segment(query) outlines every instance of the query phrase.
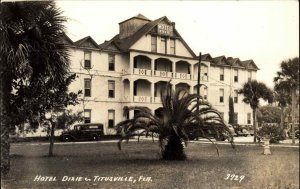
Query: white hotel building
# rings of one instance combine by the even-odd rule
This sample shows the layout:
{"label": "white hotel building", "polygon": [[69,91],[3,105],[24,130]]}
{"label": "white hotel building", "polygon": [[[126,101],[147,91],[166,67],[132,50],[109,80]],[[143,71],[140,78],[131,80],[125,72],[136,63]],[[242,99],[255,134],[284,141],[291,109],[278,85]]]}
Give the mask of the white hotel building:
{"label": "white hotel building", "polygon": [[[123,115],[123,111],[124,107],[135,106],[145,106],[150,108],[154,112],[161,106],[160,97],[160,91],[171,78],[172,85],[173,89],[183,87],[188,89],[192,93],[196,93],[198,65],[198,56],[194,53],[175,28],[175,23],[170,21],[167,17],[162,17],[156,20],[152,21],[140,14],[136,16],[119,23],[119,33],[110,40],[99,45],[89,36],[74,42],[65,35],[64,42],[70,46],[71,60],[71,71],[77,74],[77,79],[70,86],[71,91],[83,90],[83,94],[80,100],[81,104],[77,105],[75,109],[84,112],[85,122],[99,122],[105,124],[105,134],[114,134],[113,126],[117,123],[134,115],[134,112],[130,112],[129,115]],[[229,104],[229,97],[233,96],[236,122],[242,124],[252,124],[252,111],[249,105],[242,102],[242,96],[238,95],[237,91],[242,85],[250,79],[255,79],[258,68],[252,60],[242,61],[236,58],[222,56],[213,58],[208,54],[201,56],[201,84],[205,84],[200,88],[200,94],[210,102],[224,117],[225,122],[228,122]]]}

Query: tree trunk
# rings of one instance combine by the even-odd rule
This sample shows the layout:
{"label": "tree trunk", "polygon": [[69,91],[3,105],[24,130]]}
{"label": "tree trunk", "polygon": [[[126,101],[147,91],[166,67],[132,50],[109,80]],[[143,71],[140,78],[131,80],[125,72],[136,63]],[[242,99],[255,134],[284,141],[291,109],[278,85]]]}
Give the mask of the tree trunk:
{"label": "tree trunk", "polygon": [[284,106],[280,106],[281,110],[280,126],[281,131],[283,132],[285,140],[288,136],[286,130],[286,128],[284,126],[285,114],[284,116],[285,112],[284,114],[285,107]]}
{"label": "tree trunk", "polygon": [[256,143],[257,134],[256,119],[256,109],[253,109],[253,123],[254,137],[254,142]]}
{"label": "tree trunk", "polygon": [[281,112],[280,125],[281,130],[285,129],[284,128],[284,107],[283,106],[279,107],[281,108]]}
{"label": "tree trunk", "polygon": [[0,127],[1,139],[0,137],[1,143],[1,150],[0,148],[1,154],[1,178],[6,178],[8,175],[10,168],[10,148],[9,137],[10,119],[9,115],[8,115],[10,111],[9,108],[9,96],[12,89],[12,81],[8,71],[3,62],[1,60],[0,77]]}
{"label": "tree trunk", "polygon": [[1,178],[6,178],[8,175],[10,168],[10,156],[9,158],[10,151],[9,134],[9,125],[7,121],[7,118],[3,118],[6,117],[2,112],[4,108],[3,107],[1,104]]}
{"label": "tree trunk", "polygon": [[53,155],[54,140],[54,134],[55,126],[55,122],[50,121],[51,125],[51,129],[50,136],[49,141],[50,139],[49,153],[49,157],[52,157]]}
{"label": "tree trunk", "polygon": [[292,100],[291,115],[292,120],[290,121],[292,121],[291,128],[292,143],[295,144],[295,112],[297,100],[295,99],[297,98],[296,94],[296,90],[294,88],[291,93],[293,94],[291,94]]}
{"label": "tree trunk", "polygon": [[175,134],[176,135],[171,135],[168,140],[168,142],[164,149],[162,153],[162,156],[164,160],[184,160],[186,159],[186,155],[185,155],[182,142],[179,137]]}

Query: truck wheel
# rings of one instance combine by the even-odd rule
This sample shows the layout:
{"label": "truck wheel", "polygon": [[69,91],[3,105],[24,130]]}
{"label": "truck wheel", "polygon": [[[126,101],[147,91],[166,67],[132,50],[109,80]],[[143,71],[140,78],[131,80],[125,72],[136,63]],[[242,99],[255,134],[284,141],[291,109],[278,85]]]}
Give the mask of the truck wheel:
{"label": "truck wheel", "polygon": [[98,136],[97,135],[93,135],[92,138],[93,141],[97,141],[98,140]]}
{"label": "truck wheel", "polygon": [[63,136],[63,141],[65,142],[69,142],[70,141],[70,137],[68,136]]}

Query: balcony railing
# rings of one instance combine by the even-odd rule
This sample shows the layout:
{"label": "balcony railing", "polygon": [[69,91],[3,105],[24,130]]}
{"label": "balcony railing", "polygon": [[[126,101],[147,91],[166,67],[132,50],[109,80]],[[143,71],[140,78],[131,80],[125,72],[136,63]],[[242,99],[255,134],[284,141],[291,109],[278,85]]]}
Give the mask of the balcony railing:
{"label": "balcony railing", "polygon": [[176,73],[176,78],[179,79],[191,79],[191,75],[186,73]]}
{"label": "balcony railing", "polygon": [[154,103],[161,103],[161,97],[154,97]]}
{"label": "balcony railing", "polygon": [[[146,76],[151,76],[167,78],[173,78],[173,75],[175,79],[193,80],[197,80],[197,74],[194,74],[193,78],[192,79],[191,74],[186,73],[172,72],[167,71],[153,70],[154,71],[147,69],[133,68],[133,74],[137,75]],[[127,75],[130,74],[130,69],[123,69],[122,72],[123,75]],[[208,76],[206,75],[202,75],[201,80],[204,81],[208,81]]]}
{"label": "balcony railing", "polygon": [[160,77],[164,77],[171,78],[172,76],[172,72],[164,71],[155,70],[154,73],[155,76]]}
{"label": "balcony railing", "polygon": [[137,75],[144,75],[151,76],[151,70],[145,69],[134,68],[133,73]]}
{"label": "balcony railing", "polygon": [[130,96],[124,96],[123,98],[123,102],[130,102],[131,100],[130,101]]}
{"label": "balcony railing", "polygon": [[150,103],[151,101],[151,97],[149,96],[134,96],[134,100],[133,98],[134,102],[143,102]]}
{"label": "balcony railing", "polygon": [[131,73],[130,72],[129,69],[122,69],[122,75],[126,75]]}
{"label": "balcony railing", "polygon": [[[203,81],[208,81],[208,76],[206,75],[201,75],[200,80]],[[198,76],[196,73],[194,76],[194,80],[198,80]]]}

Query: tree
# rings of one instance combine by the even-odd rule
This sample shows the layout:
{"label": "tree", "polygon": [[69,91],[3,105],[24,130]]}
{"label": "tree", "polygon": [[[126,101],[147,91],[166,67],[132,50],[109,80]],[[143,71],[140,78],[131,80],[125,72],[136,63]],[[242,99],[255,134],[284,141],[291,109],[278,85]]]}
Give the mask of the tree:
{"label": "tree", "polygon": [[[14,111],[17,112],[20,108],[23,113],[23,118],[27,118],[22,122],[28,121],[32,123],[35,121],[42,124],[45,122],[47,123],[50,133],[49,139],[50,143],[49,148],[49,156],[53,156],[54,137],[54,133],[55,129],[60,129],[64,128],[67,123],[71,124],[77,121],[81,120],[80,112],[76,114],[72,114],[71,111],[66,109],[69,106],[73,106],[79,103],[78,101],[78,97],[81,93],[81,90],[76,93],[72,92],[68,93],[68,87],[75,78],[77,76],[74,74],[66,74],[62,82],[56,85],[53,85],[53,80],[50,79],[45,81],[41,78],[29,87],[22,90],[22,95],[16,92],[15,98],[11,101],[14,102],[13,107],[19,107]],[[33,114],[33,118],[37,117],[39,120],[31,120]],[[47,112],[50,115],[47,119]],[[33,124],[36,125],[41,125],[39,124]]]}
{"label": "tree", "polygon": [[50,145],[49,146],[49,151],[48,156],[51,157],[53,156],[54,140],[54,131],[57,129],[65,129],[69,127],[71,125],[78,121],[82,121],[83,119],[82,115],[81,117],[81,112],[74,113],[73,114],[71,110],[61,109],[60,110],[55,108],[56,110],[55,112],[51,112],[50,111],[48,119],[46,116],[42,117],[43,121],[43,127],[46,127],[49,138]]}
{"label": "tree", "polygon": [[254,142],[256,142],[257,135],[256,116],[256,111],[258,107],[260,99],[263,99],[269,102],[270,104],[273,100],[273,95],[271,89],[268,88],[264,83],[256,81],[257,80],[253,80],[246,82],[243,86],[238,92],[239,94],[243,94],[244,97],[243,100],[246,104],[250,104],[253,114],[253,122],[254,138]]}
{"label": "tree", "polygon": [[280,84],[278,84],[274,86],[274,100],[278,103],[278,107],[279,105],[281,111],[280,118],[280,128],[283,129],[284,129],[284,125],[285,119],[287,115],[287,109],[286,109],[291,103],[291,97],[289,92],[286,92],[290,89],[285,88],[287,87]]}
{"label": "tree", "polygon": [[[34,86],[44,85],[43,82],[50,82],[53,89],[64,81],[68,72],[69,64],[69,54],[66,45],[61,42],[60,37],[62,36],[64,29],[63,23],[67,20],[61,15],[61,11],[57,9],[54,2],[50,1],[42,2],[9,2],[1,3],[1,23],[0,27],[1,33],[1,43],[0,50],[1,64],[0,75],[1,81],[0,85],[1,113],[1,176],[5,176],[8,174],[10,165],[9,156],[9,136],[8,131],[10,127],[14,127],[15,120],[23,119],[28,112],[35,117],[38,111],[34,112],[29,110],[24,113],[21,110],[17,118],[12,116],[15,114],[11,100],[17,95],[22,95],[26,89],[34,89]],[[28,99],[39,110],[38,102],[31,101],[30,95]],[[45,89],[37,86],[36,93],[42,92]]]}
{"label": "tree", "polygon": [[228,123],[230,124],[234,124],[235,123],[234,118],[235,117],[234,112],[234,104],[233,99],[230,95],[229,100],[229,119]]}
{"label": "tree", "polygon": [[116,127],[117,131],[123,135],[123,136],[119,142],[119,147],[121,150],[121,142],[125,139],[127,140],[131,137],[136,135],[139,137],[143,135],[150,136],[158,136],[162,154],[162,158],[166,160],[182,160],[186,159],[183,149],[182,141],[187,144],[190,135],[197,136],[201,136],[210,140],[207,136],[209,132],[216,132],[215,138],[226,133],[226,137],[232,144],[233,140],[228,127],[225,124],[218,111],[212,108],[212,106],[200,96],[196,94],[190,94],[184,89],[179,89],[172,92],[170,84],[170,83],[165,87],[166,91],[161,90],[161,96],[162,105],[160,115],[153,115],[150,109],[143,107],[129,107],[128,110],[138,110],[133,119],[126,120],[117,124]]}
{"label": "tree", "polygon": [[[296,58],[286,60],[281,62],[280,67],[281,70],[277,72],[276,76],[274,77],[275,87],[275,88],[283,90],[290,94],[291,98],[291,103],[292,127],[291,126],[292,132],[291,130],[292,136],[292,140],[294,144],[295,142],[295,116],[296,112],[297,104],[299,101],[299,57],[294,57]],[[298,98],[297,96],[298,93]]]}
{"label": "tree", "polygon": [[[257,114],[257,121],[261,123],[275,123],[279,124],[281,120],[280,119],[281,115],[281,111],[279,107],[275,106],[271,106],[267,105],[268,106],[262,106],[258,108],[258,113],[259,111],[261,115],[259,117]],[[282,127],[281,129],[283,129]]]}

